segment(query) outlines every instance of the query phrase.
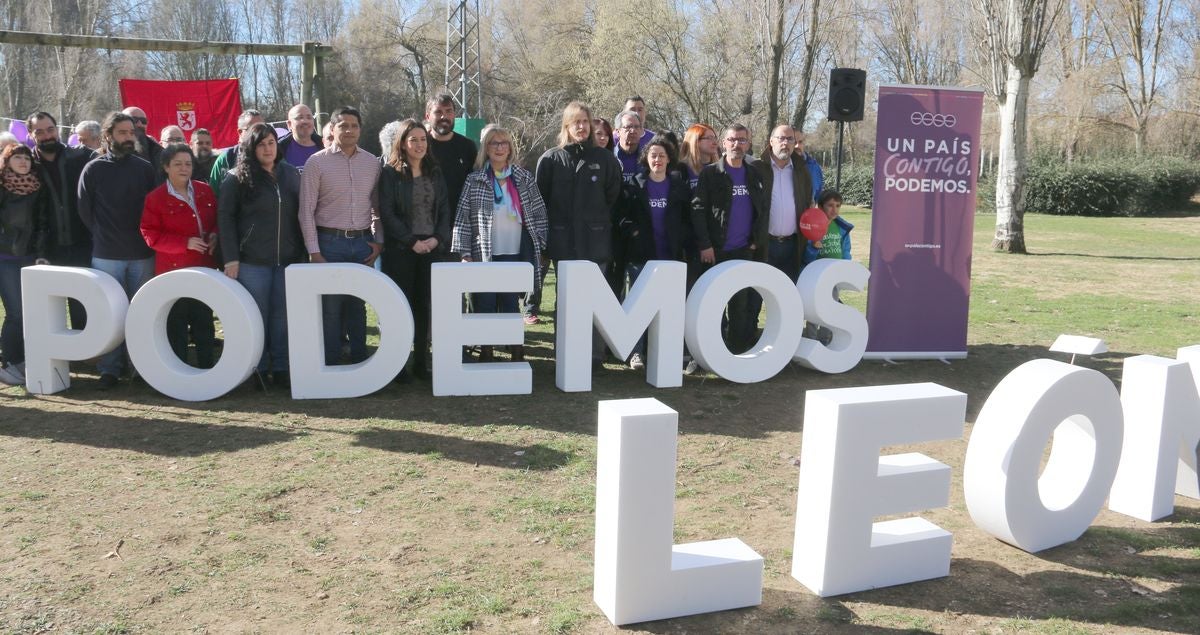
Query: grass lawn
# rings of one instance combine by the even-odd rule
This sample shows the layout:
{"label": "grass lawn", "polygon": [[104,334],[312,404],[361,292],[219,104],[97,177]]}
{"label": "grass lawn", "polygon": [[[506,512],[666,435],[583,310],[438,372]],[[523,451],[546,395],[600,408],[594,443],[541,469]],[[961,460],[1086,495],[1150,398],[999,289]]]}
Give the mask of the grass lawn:
{"label": "grass lawn", "polygon": [[[714,377],[687,377],[683,388],[657,391],[635,372],[611,364],[595,376],[593,393],[562,393],[555,390],[549,324],[530,328],[527,355],[535,368],[533,396],[434,399],[427,383],[395,385],[355,400],[294,401],[276,390],[263,395],[246,388],[202,405],[176,402],[137,382],[107,393],[96,389],[95,368],[80,364],[71,390],[37,398],[16,387],[0,393],[0,631],[105,633],[212,632],[588,633],[615,632],[591,601],[596,400],[653,396],[680,412],[675,541],[739,537],[766,558],[762,606],[632,626],[629,633],[1195,633],[1200,622],[1200,502],[1177,497],[1175,515],[1151,524],[1103,511],[1079,541],[1030,555],[976,529],[962,500],[961,475],[970,426],[995,383],[1020,363],[1043,356],[1059,332],[1105,338],[1112,353],[1077,361],[1119,381],[1123,357],[1145,353],[1172,356],[1177,347],[1200,343],[1200,217],[1149,219],[1027,217],[1028,257],[989,252],[993,217],[976,218],[968,358],[957,361],[867,362],[837,377],[791,367],[761,385],[736,385]],[[808,389],[934,381],[969,394],[968,419],[962,439],[895,448],[896,452],[921,451],[953,467],[950,506],[920,514],[955,534],[950,577],[821,600],[790,577],[796,493],[804,397]],[[869,252],[870,213],[849,209],[856,260]],[[846,297],[861,309],[865,293]]]}

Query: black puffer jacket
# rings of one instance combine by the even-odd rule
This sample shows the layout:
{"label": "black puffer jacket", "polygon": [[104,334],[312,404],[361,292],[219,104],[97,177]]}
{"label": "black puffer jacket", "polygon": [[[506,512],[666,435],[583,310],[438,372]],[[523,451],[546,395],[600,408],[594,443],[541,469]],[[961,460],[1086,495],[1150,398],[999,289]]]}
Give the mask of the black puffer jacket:
{"label": "black puffer jacket", "polygon": [[602,264],[612,258],[613,209],[620,196],[623,179],[621,165],[612,153],[589,143],[550,149],[538,160],[536,171],[537,185],[546,204],[549,223],[548,252],[550,258],[556,260],[589,260]]}
{"label": "black puffer jacket", "polygon": [[275,266],[307,261],[307,254],[301,234],[298,220],[300,177],[298,169],[280,160],[276,165],[274,180],[260,174],[250,187],[242,185],[231,171],[222,181],[218,204],[218,225],[224,263],[237,261],[260,265]]}
{"label": "black puffer jacket", "polygon": [[47,241],[49,225],[49,200],[47,189],[44,185],[38,191],[28,194],[15,194],[0,186],[0,255],[23,257],[31,255],[41,258],[46,256]]}

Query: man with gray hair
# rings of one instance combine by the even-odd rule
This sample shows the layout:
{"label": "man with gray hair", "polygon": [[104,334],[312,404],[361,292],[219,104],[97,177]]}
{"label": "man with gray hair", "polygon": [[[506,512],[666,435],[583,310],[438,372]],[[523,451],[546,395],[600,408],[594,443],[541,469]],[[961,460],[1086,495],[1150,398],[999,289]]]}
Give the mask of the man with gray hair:
{"label": "man with gray hair", "polygon": [[74,133],[78,139],[78,145],[73,147],[86,148],[94,152],[99,150],[101,146],[101,138],[100,140],[101,128],[100,123],[94,120],[87,120],[77,123],[74,129]]}
{"label": "man with gray hair", "polygon": [[[209,183],[215,193],[220,190],[220,186],[227,172],[237,164],[238,145],[235,144],[220,154],[213,166],[208,178]],[[256,123],[265,121],[260,111],[253,109],[247,109],[240,114],[237,121],[237,132],[239,140],[244,132]]]}
{"label": "man with gray hair", "polygon": [[176,125],[168,125],[161,130],[159,138],[161,145],[165,146],[171,144],[187,143],[182,128]]}
{"label": "man with gray hair", "polygon": [[640,147],[644,129],[643,123],[639,114],[631,110],[624,110],[614,120],[614,131],[617,141],[614,152],[622,166],[622,176],[627,183],[631,182],[640,169],[639,162]]}

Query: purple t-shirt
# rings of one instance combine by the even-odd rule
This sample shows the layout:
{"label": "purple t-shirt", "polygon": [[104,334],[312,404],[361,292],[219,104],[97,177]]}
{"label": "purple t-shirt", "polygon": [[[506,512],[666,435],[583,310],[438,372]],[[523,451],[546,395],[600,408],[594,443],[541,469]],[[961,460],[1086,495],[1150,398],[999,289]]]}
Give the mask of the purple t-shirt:
{"label": "purple t-shirt", "polygon": [[699,174],[693,170],[690,164],[685,166],[687,170],[689,187],[693,195],[694,195],[698,185]]}
{"label": "purple t-shirt", "polygon": [[291,165],[295,167],[302,173],[309,157],[322,149],[322,145],[316,144],[308,146],[304,146],[294,140],[286,148],[284,159]]}
{"label": "purple t-shirt", "polygon": [[670,181],[655,182],[651,179],[647,179],[647,191],[651,215],[655,248],[655,258],[662,260],[671,259],[666,220]]}
{"label": "purple t-shirt", "polygon": [[615,149],[615,154],[622,166],[622,176],[626,182],[631,182],[633,178],[640,170],[640,166],[638,162],[638,153],[626,154],[622,148],[618,144]]}
{"label": "purple t-shirt", "polygon": [[735,168],[726,163],[725,168],[733,183],[732,192],[732,201],[726,233],[725,251],[730,251],[747,247],[750,243],[750,239],[752,220],[752,204],[746,182],[745,165]]}

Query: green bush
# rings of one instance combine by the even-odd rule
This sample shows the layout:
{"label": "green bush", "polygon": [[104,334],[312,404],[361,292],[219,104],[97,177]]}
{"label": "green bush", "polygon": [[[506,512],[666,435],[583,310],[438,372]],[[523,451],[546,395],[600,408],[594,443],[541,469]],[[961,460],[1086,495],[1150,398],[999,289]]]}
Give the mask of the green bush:
{"label": "green bush", "polygon": [[1032,162],[1027,176],[1026,210],[1030,212],[1063,215],[1120,216],[1144,216],[1176,211],[1185,207],[1200,186],[1200,168],[1187,160],[1171,156],[1143,159],[1109,160],[1101,162],[1064,164],[1056,159],[1037,159]]}
{"label": "green bush", "polygon": [[[873,165],[849,164],[842,164],[842,178],[840,191],[844,204],[868,208],[872,207],[873,195]],[[831,167],[824,170],[825,188],[835,188],[836,168]]]}
{"label": "green bush", "polygon": [[[1116,216],[1148,216],[1174,212],[1185,209],[1200,187],[1200,167],[1189,160],[1176,157],[1129,158],[1067,164],[1057,157],[1040,156],[1032,160],[1026,176],[1026,212],[1059,215]],[[842,194],[847,204],[871,207],[873,192],[873,170],[871,166],[857,165],[843,165]],[[994,171],[990,173],[977,184],[977,212],[994,213],[995,189]],[[833,171],[826,171],[827,187],[832,187]]]}

